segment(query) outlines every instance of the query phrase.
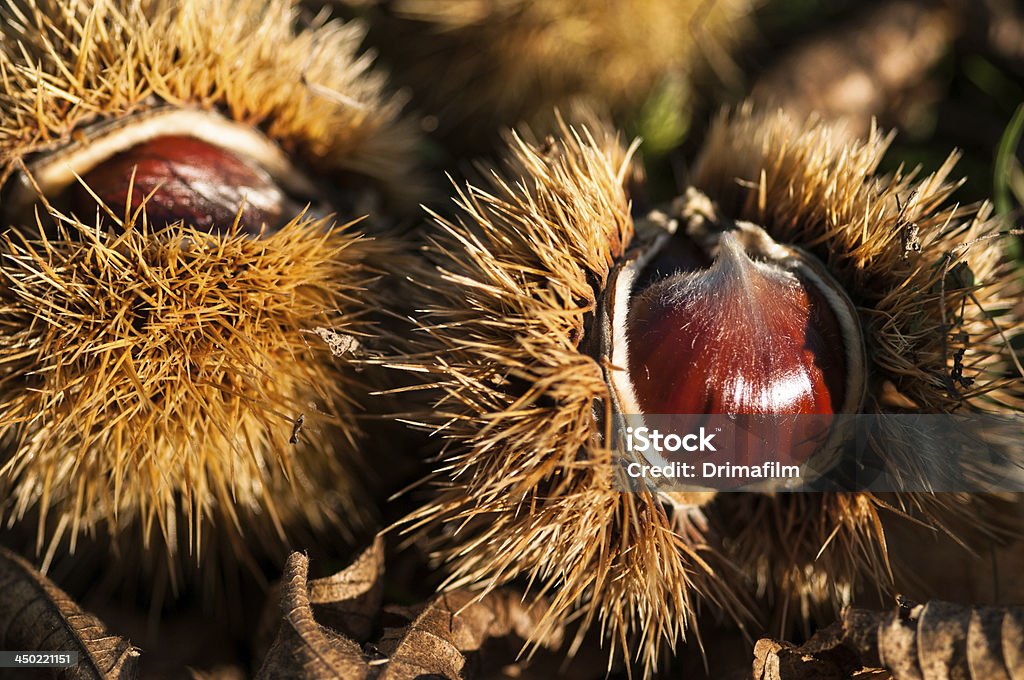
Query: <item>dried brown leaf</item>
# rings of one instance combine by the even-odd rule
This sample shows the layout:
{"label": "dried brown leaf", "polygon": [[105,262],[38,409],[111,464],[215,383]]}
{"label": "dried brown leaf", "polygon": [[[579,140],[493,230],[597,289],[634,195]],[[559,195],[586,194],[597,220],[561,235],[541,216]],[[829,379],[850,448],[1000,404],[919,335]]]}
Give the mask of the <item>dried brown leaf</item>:
{"label": "dried brown leaf", "polygon": [[331,576],[313,580],[308,583],[309,599],[318,622],[358,642],[364,642],[370,638],[376,616],[380,609],[382,596],[382,579],[384,572],[384,549],[383,542],[379,537],[370,548],[365,551],[347,568]]}
{"label": "dried brown leaf", "polygon": [[[520,594],[501,589],[485,595],[458,591],[440,596],[424,606],[409,608],[396,607],[387,609],[392,616],[408,621],[407,625],[385,629],[379,640],[361,647],[356,641],[365,642],[370,638],[381,606],[381,586],[384,569],[383,545],[380,538],[349,567],[330,577],[308,581],[308,558],[296,552],[289,558],[282,590],[283,621],[257,678],[264,680],[271,678],[342,678],[346,680],[402,680],[427,676],[453,678],[467,677],[467,654],[480,651],[486,640],[514,635],[524,640],[545,613],[546,605],[529,609],[522,603]],[[560,632],[546,641],[553,647],[561,643]]]}
{"label": "dried brown leaf", "polygon": [[844,644],[842,624],[838,623],[818,631],[805,645],[798,647],[790,643],[767,639],[759,640],[754,649],[753,680],[840,680],[848,678],[860,678],[878,680],[887,680],[891,677],[889,673],[876,668],[865,667],[864,660],[858,658],[855,652]]}
{"label": "dried brown leaf", "polygon": [[931,601],[922,605],[904,606],[890,612],[849,609],[843,615],[843,639],[857,651],[865,662],[890,670],[896,679],[935,678],[962,678],[966,680],[1012,680],[1024,678],[1024,606],[969,606],[937,601]]}
{"label": "dried brown leaf", "polygon": [[1016,680],[1024,677],[1024,606],[972,606],[932,601],[921,605],[902,604],[896,609],[888,612],[849,608],[844,611],[840,621],[821,631],[800,647],[764,638],[756,644],[753,674],[754,680],[800,680],[805,678],[890,677],[900,680],[922,680],[936,678],[971,680]]}
{"label": "dried brown leaf", "polygon": [[79,608],[70,597],[40,573],[29,562],[0,546],[0,649],[42,652],[78,652],[79,664],[62,671],[59,677],[77,680],[125,680],[138,677],[138,650],[126,640],[110,633],[98,619]]}
{"label": "dried brown leaf", "polygon": [[[300,553],[291,553],[286,565],[282,599],[283,619],[276,638],[257,676],[259,680],[282,678],[339,678],[361,680],[368,677],[370,670],[357,643],[321,625],[315,620],[310,595],[308,576],[309,558]],[[364,553],[353,566],[363,565]],[[366,552],[372,554],[377,544]]]}
{"label": "dried brown leaf", "polygon": [[[520,595],[511,591],[494,591],[481,598],[478,594],[462,591],[458,591],[440,596],[424,608],[407,628],[386,630],[379,644],[379,649],[390,657],[378,680],[411,680],[425,675],[452,678],[465,678],[466,654],[480,650],[487,639],[504,637],[512,634],[525,639],[544,614],[542,608],[528,609],[523,603]],[[550,647],[557,647],[561,641],[559,637],[547,641]]]}
{"label": "dried brown leaf", "polygon": [[829,660],[820,658],[790,643],[761,638],[755,646],[754,655],[753,676],[754,680],[839,680],[848,676],[841,668]]}

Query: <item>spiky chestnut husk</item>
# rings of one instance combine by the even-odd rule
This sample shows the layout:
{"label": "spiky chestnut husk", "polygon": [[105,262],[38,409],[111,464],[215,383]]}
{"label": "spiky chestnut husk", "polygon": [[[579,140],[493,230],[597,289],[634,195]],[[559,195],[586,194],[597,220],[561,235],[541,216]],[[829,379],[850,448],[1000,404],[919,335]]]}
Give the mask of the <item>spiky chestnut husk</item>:
{"label": "spiky chestnut husk", "polygon": [[415,137],[399,117],[400,102],[385,95],[385,77],[371,70],[371,60],[358,52],[364,32],[360,25],[333,22],[296,31],[296,3],[291,0],[188,0],[179,3],[166,0],[93,0],[85,3],[66,0],[4,0],[0,65],[5,76],[0,91],[0,183],[18,168],[18,159],[70,144],[74,131],[96,121],[108,121],[166,106],[221,111],[226,118],[259,128],[289,154],[320,173],[354,173],[377,180],[391,195],[402,195],[416,183],[409,181],[413,162],[409,152]]}
{"label": "spiky chestnut husk", "polygon": [[[369,314],[386,306],[373,282],[388,246],[344,224],[359,212],[319,220],[302,214],[301,205],[267,233],[246,234],[245,208],[233,223],[194,227],[193,214],[162,216],[159,224],[149,223],[132,190],[132,178],[80,175],[102,184],[98,195],[79,180],[74,214],[48,206],[67,187],[48,179],[66,158],[113,153],[108,142],[177,121],[173,134],[206,135],[209,143],[244,140],[266,151],[287,190],[298,165],[363,195],[407,196],[412,138],[398,116],[398,105],[383,94],[384,81],[357,52],[363,32],[355,26],[332,23],[298,30],[292,1],[5,1],[0,60],[0,175],[5,185],[0,304],[0,427],[7,445],[0,468],[7,522],[39,516],[39,546],[88,533],[109,534],[125,550],[141,541],[155,550],[196,555],[214,530],[235,550],[269,554],[285,550],[292,531],[329,529],[339,541],[367,519],[359,485],[352,483],[359,403],[368,389],[349,356],[334,357],[324,339],[372,336]],[[132,198],[85,208],[82,195]],[[249,149],[228,149],[245,158]]]}
{"label": "spiky chestnut husk", "polygon": [[396,82],[412,91],[415,105],[435,118],[448,147],[478,149],[497,143],[499,129],[526,123],[538,130],[555,129],[552,108],[580,104],[609,112],[618,119],[648,128],[646,143],[671,146],[681,132],[678,116],[687,105],[693,81],[706,64],[729,64],[728,49],[745,27],[745,19],[756,3],[750,0],[648,0],[612,4],[601,0],[501,0],[386,0],[372,5],[369,39],[392,69]]}
{"label": "spiky chestnut husk", "polygon": [[[741,617],[744,591],[766,579],[793,594],[839,602],[848,598],[860,575],[886,576],[882,500],[869,494],[799,496],[769,569],[756,559],[776,544],[768,531],[758,531],[754,503],[791,503],[784,497],[721,494],[713,501],[616,491],[606,429],[612,406],[607,370],[594,356],[593,322],[611,274],[637,236],[624,183],[633,171],[628,154],[609,133],[564,132],[540,145],[514,139],[506,168],[482,188],[470,185],[458,193],[456,219],[436,218],[441,230],[428,250],[438,270],[424,285],[433,297],[423,302],[421,355],[404,364],[429,373],[443,395],[423,420],[447,440],[437,498],[407,520],[432,532],[438,557],[450,563],[449,585],[488,588],[521,576],[554,602],[537,639],[578,609],[585,626],[597,620],[616,651],[638,657],[648,674],[656,668],[660,651],[679,642],[702,602]],[[1006,378],[1007,348],[988,315],[1004,307],[1015,286],[1000,258],[988,209],[942,208],[955,185],[945,181],[953,161],[919,182],[906,175],[874,175],[888,139],[876,133],[865,142],[851,141],[830,127],[811,122],[801,127],[782,116],[757,116],[745,110],[716,124],[696,176],[696,186],[721,199],[727,214],[763,225],[778,243],[791,243],[816,254],[860,309],[870,364],[868,412],[887,411],[886,394],[894,384],[914,411],[948,412],[958,407],[1019,409],[1019,402]],[[976,382],[969,392],[945,394],[954,360],[948,323],[959,317],[972,340],[964,363]],[[961,499],[912,494],[894,499],[929,520],[949,511],[984,524],[975,505],[955,510]],[[903,247],[895,193],[909,206],[902,216],[920,228],[921,251]],[[971,268],[978,285],[970,286],[942,274],[945,254]],[[745,531],[723,521],[738,502],[753,526]],[[733,535],[707,532],[705,511]],[[742,572],[734,571],[731,558],[743,559]]]}
{"label": "spiky chestnut husk", "polygon": [[[55,515],[59,531],[77,532],[102,522],[114,527],[138,519],[170,538],[179,509],[194,520],[195,539],[200,539],[204,519],[236,524],[238,509],[259,514],[278,532],[296,512],[318,525],[330,524],[330,512],[354,512],[351,485],[333,449],[355,436],[354,415],[357,380],[337,370],[335,358],[310,332],[316,328],[358,330],[360,321],[348,297],[366,287],[370,276],[363,267],[368,245],[342,229],[300,218],[258,241],[239,233],[220,238],[185,226],[152,233],[145,224],[130,223],[111,230],[93,230],[72,220],[57,238],[10,232],[3,237],[2,293],[0,297],[0,401],[5,429],[13,447],[2,469],[12,518],[19,518],[35,505]],[[289,442],[297,415],[305,413],[301,445]],[[304,502],[308,489],[321,490]]]}

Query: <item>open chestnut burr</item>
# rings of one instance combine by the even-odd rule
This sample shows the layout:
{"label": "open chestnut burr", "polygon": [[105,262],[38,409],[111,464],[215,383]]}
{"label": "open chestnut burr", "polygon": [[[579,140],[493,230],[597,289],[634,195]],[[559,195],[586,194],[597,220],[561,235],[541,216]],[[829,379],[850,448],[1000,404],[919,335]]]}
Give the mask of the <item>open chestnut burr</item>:
{"label": "open chestnut burr", "polygon": [[143,554],[156,573],[176,573],[183,554],[196,564],[202,552],[207,578],[225,561],[253,565],[264,557],[281,557],[303,537],[328,532],[341,546],[372,524],[372,511],[352,479],[360,432],[356,416],[369,389],[352,353],[334,354],[325,339],[350,348],[373,341],[369,316],[384,306],[375,263],[389,248],[366,233],[384,227],[408,194],[412,139],[379,77],[359,53],[360,28],[333,22],[302,29],[292,1],[81,2],[43,0],[0,7],[0,169],[2,233],[0,275],[0,484],[4,522],[38,522],[38,547],[50,561],[64,541],[97,534],[123,554]]}
{"label": "open chestnut burr", "polygon": [[[540,145],[513,136],[504,164],[484,186],[469,185],[457,193],[455,218],[439,218],[428,252],[437,269],[424,281],[418,358],[401,364],[428,375],[439,396],[420,419],[448,442],[437,471],[436,497],[406,520],[421,530],[451,571],[447,586],[489,589],[520,577],[553,603],[533,638],[540,641],[564,621],[580,616],[583,631],[596,621],[616,653],[639,660],[646,675],[656,670],[661,652],[678,644],[704,611],[718,611],[744,621],[755,590],[835,606],[848,602],[862,575],[888,577],[882,517],[886,508],[898,508],[930,524],[959,513],[981,526],[988,521],[971,501],[940,494],[729,494],[644,487],[623,492],[612,430],[616,417],[662,414],[823,415],[887,412],[948,413],[958,409],[1019,412],[1021,382],[1012,376],[1006,324],[1020,325],[1009,308],[1017,285],[1002,257],[988,206],[946,207],[952,159],[931,175],[875,173],[890,138],[875,132],[865,140],[849,139],[836,127],[743,109],[715,121],[692,175],[692,185],[669,207],[635,217],[627,189],[639,174],[631,152],[602,126],[564,130]],[[802,464],[826,471],[841,458],[829,430],[798,439],[782,430],[776,443]],[[791,498],[799,510],[777,540],[764,540],[771,517],[751,511],[755,504]],[[723,535],[719,507],[738,503],[747,526]],[[907,442],[879,440],[894,466],[908,458]],[[802,451],[796,441],[820,442]]]}
{"label": "open chestnut burr", "polygon": [[534,130],[554,128],[554,110],[580,105],[614,112],[616,118],[646,129],[648,146],[660,145],[663,150],[678,142],[702,79],[720,64],[749,31],[756,3],[746,0],[727,0],[711,3],[700,0],[648,0],[642,3],[610,4],[601,0],[550,0],[540,4],[527,0],[482,3],[445,0],[398,0],[386,3],[348,3],[370,23],[369,40],[391,71],[395,82],[410,91],[415,106],[431,115],[449,151],[495,150],[502,126],[526,123]]}

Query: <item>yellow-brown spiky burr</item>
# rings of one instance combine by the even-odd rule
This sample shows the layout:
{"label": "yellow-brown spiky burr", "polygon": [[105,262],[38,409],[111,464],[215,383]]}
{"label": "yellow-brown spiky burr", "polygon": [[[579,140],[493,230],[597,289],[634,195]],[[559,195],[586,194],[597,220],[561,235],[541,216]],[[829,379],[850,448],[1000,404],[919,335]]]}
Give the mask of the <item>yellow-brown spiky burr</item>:
{"label": "yellow-brown spiky burr", "polygon": [[447,146],[463,150],[478,150],[497,142],[501,128],[529,124],[537,131],[554,129],[553,109],[579,105],[613,115],[617,121],[646,129],[648,145],[671,146],[686,129],[680,115],[688,106],[693,84],[709,66],[735,69],[728,56],[756,2],[749,0],[645,0],[611,3],[600,0],[387,0],[369,4],[370,40],[392,71],[395,82],[411,90],[416,107],[432,116]]}
{"label": "yellow-brown spiky burr", "polygon": [[[484,183],[459,190],[454,218],[434,217],[438,228],[427,251],[437,270],[420,285],[432,293],[421,301],[419,355],[400,363],[429,375],[439,398],[421,420],[446,441],[435,499],[408,518],[409,525],[426,530],[439,557],[451,571],[448,586],[488,588],[519,578],[553,603],[535,641],[572,616],[598,625],[615,653],[637,660],[649,675],[705,611],[743,619],[761,578],[779,579],[776,589],[816,589],[810,596],[842,601],[864,572],[877,576],[885,557],[882,500],[870,495],[801,494],[787,532],[770,561],[777,566],[799,552],[792,564],[809,570],[797,584],[793,574],[757,569],[766,543],[755,527],[772,517],[746,509],[746,525],[728,524],[720,513],[734,497],[769,503],[783,495],[664,491],[648,485],[624,492],[612,429],[617,415],[667,414],[674,403],[703,404],[701,413],[878,414],[893,400],[914,411],[948,412],[956,408],[1019,410],[1004,328],[1010,316],[993,325],[991,314],[1006,310],[1015,285],[1000,255],[988,209],[949,207],[951,161],[930,177],[875,173],[889,138],[877,133],[860,142],[816,121],[801,123],[744,109],[715,123],[689,189],[669,208],[634,217],[627,188],[638,171],[630,151],[607,129],[567,127],[541,144],[513,137],[504,165]],[[959,501],[920,494],[890,500],[931,519]],[[833,574],[815,569],[814,557],[831,551],[837,584],[820,584]],[[961,264],[975,276],[970,284],[947,274]],[[971,338],[961,355],[953,341],[962,330]],[[896,466],[911,453],[893,451]]]}
{"label": "yellow-brown spiky burr", "polygon": [[372,312],[386,306],[375,283],[391,245],[371,237],[409,196],[412,138],[360,47],[362,29],[336,22],[302,27],[290,0],[93,0],[9,0],[0,5],[0,174],[4,233],[0,242],[0,483],[3,517],[10,525],[37,517],[39,548],[90,533],[112,537],[119,551],[143,543],[151,551],[196,556],[214,532],[240,554],[274,555],[288,547],[293,532],[328,530],[341,543],[370,516],[353,475],[364,399],[370,388],[357,369],[358,347],[373,344]]}

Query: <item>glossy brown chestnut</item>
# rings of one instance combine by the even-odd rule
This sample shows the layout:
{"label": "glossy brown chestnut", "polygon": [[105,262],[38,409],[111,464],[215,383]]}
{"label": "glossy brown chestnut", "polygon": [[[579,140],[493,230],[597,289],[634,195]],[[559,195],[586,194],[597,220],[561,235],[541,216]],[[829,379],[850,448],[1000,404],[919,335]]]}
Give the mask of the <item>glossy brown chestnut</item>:
{"label": "glossy brown chestnut", "polygon": [[723,234],[718,256],[711,268],[672,276],[654,284],[635,299],[630,313],[630,368],[637,397],[645,412],[663,414],[719,413],[832,414],[844,398],[846,362],[843,339],[837,319],[823,297],[796,274],[770,263],[752,261],[734,235]]}
{"label": "glossy brown chestnut", "polygon": [[[828,434],[830,419],[781,419],[768,417],[782,414],[825,415],[847,411],[855,385],[850,385],[851,343],[860,343],[859,332],[851,335],[848,300],[835,283],[807,266],[803,256],[774,244],[762,230],[752,226],[746,233],[725,231],[716,238],[716,256],[710,267],[678,272],[655,282],[632,298],[628,317],[629,373],[637,403],[645,414],[750,414],[742,421],[754,442],[733,450],[731,462],[746,463],[774,460],[784,463],[803,463],[821,446]],[[754,243],[757,260],[747,250]]]}
{"label": "glossy brown chestnut", "polygon": [[150,224],[161,227],[177,223],[217,233],[228,232],[239,215],[239,232],[256,235],[263,228],[280,227],[286,208],[287,197],[268,173],[251,162],[210,143],[189,136],[165,136],[152,139],[113,156],[89,170],[69,192],[71,210],[81,217],[96,212],[96,194],[114,212],[123,211],[127,203],[129,186],[132,193],[130,206],[133,211],[145,201],[146,216]]}

